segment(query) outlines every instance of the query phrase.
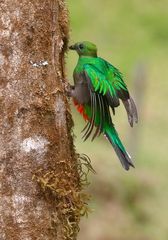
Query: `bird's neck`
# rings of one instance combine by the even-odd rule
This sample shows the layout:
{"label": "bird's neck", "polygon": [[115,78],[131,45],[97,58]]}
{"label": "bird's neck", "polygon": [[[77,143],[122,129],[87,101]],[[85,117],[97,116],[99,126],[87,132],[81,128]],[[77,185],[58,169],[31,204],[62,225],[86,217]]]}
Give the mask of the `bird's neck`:
{"label": "bird's neck", "polygon": [[97,58],[97,53],[89,53],[91,54],[83,55],[79,55],[79,58]]}
{"label": "bird's neck", "polygon": [[83,71],[83,68],[85,64],[92,64],[97,62],[98,58],[89,56],[80,56],[78,60],[77,64],[75,68],[75,71],[79,72]]}
{"label": "bird's neck", "polygon": [[79,64],[86,64],[94,62],[97,58],[98,57],[86,56],[79,56],[78,63]]}

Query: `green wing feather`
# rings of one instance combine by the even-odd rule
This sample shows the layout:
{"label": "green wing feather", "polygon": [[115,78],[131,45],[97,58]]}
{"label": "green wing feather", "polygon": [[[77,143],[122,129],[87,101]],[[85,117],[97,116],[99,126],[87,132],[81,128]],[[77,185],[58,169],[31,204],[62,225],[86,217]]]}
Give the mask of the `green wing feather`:
{"label": "green wing feather", "polygon": [[100,65],[96,66],[91,64],[85,64],[84,66],[84,70],[91,82],[92,87],[94,90],[94,91],[99,93],[103,95],[106,95],[108,91],[110,93],[111,97],[119,97],[119,92],[124,92],[128,93],[127,87],[122,78],[122,76],[118,69],[117,69],[107,62],[103,60],[104,62],[103,61],[104,66]]}

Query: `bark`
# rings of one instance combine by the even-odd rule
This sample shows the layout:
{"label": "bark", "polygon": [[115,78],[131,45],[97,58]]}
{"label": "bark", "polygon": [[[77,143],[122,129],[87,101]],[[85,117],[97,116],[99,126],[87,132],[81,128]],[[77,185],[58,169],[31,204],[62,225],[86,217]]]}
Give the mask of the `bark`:
{"label": "bark", "polygon": [[77,161],[70,132],[72,124],[71,118],[69,112],[69,108],[65,94],[64,54],[67,48],[68,36],[68,21],[67,11],[63,0],[2,0],[0,3],[0,108],[1,112],[0,117],[0,240],[25,240],[72,239],[76,239],[80,214],[83,204],[80,192],[80,182]]}

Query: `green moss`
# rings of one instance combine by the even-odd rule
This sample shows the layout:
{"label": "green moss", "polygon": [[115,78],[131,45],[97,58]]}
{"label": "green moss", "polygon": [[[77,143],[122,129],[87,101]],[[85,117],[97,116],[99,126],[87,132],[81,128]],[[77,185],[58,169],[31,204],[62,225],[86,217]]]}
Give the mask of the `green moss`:
{"label": "green moss", "polygon": [[[63,222],[64,239],[67,240],[75,239],[79,230],[79,222],[81,216],[87,216],[90,211],[88,206],[88,202],[90,198],[89,194],[85,192],[85,188],[89,185],[88,178],[88,174],[91,172],[95,173],[95,172],[91,165],[90,159],[85,155],[77,155],[77,159],[76,166],[72,164],[68,166],[67,170],[60,171],[56,173],[56,172],[52,170],[45,173],[43,169],[39,169],[33,177],[39,184],[42,190],[46,195],[48,199],[54,201],[55,206],[57,214],[57,217],[53,217],[53,227],[57,225],[58,219],[62,225]],[[72,174],[77,170],[77,175]],[[61,165],[66,162],[62,161],[61,160]],[[74,176],[78,176],[78,183],[76,178]],[[67,164],[70,162],[68,160],[66,163]]]}

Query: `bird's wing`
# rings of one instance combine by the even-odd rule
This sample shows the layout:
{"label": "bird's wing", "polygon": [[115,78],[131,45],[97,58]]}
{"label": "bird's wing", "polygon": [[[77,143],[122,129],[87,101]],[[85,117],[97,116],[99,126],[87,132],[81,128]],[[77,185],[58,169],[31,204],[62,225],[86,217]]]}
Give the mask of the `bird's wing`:
{"label": "bird's wing", "polygon": [[90,107],[88,107],[87,103],[85,106],[85,110],[88,115],[89,115],[89,119],[88,123],[84,129],[82,130],[85,132],[83,137],[85,141],[89,136],[90,136],[94,127],[95,126],[96,126],[96,130],[92,138],[92,140],[98,135],[102,133],[104,129],[103,129],[105,122],[111,124],[111,118],[109,109],[109,105],[107,100],[104,96],[104,93],[100,94],[101,91],[102,93],[102,89],[99,90],[96,86],[97,82],[95,81],[101,81],[105,80],[103,75],[103,74],[100,73],[101,76],[99,76],[99,72],[93,67],[95,66],[90,67],[87,63],[84,67],[83,72],[81,73],[83,78],[87,81],[90,97]]}
{"label": "bird's wing", "polygon": [[84,66],[84,70],[88,77],[89,77],[91,84],[93,90],[94,88],[94,91],[100,93],[98,94],[106,95],[109,91],[110,96],[113,97],[119,97],[118,94],[119,91],[123,91],[127,92],[127,88],[120,75],[119,72],[114,73],[110,68],[107,70],[105,74],[98,68],[95,66],[91,64],[87,64]]}
{"label": "bird's wing", "polygon": [[132,128],[135,121],[136,124],[138,121],[138,115],[136,106],[134,101],[130,95],[126,85],[123,80],[122,75],[117,68],[107,62],[105,62],[108,70],[108,77],[109,81],[113,86],[115,89],[117,97],[121,99],[123,103],[127,113],[129,123]]}
{"label": "bird's wing", "polygon": [[98,68],[94,65],[90,64],[86,64],[84,67],[85,74],[89,80],[89,83],[92,90],[97,93],[104,96],[107,100],[108,104],[112,107],[114,113],[114,107],[117,107],[119,104],[119,98],[121,99],[124,105],[127,112],[128,118],[128,120],[131,126],[133,126],[133,123],[138,121],[138,117],[136,108],[135,104],[133,100],[130,96],[127,87],[122,78],[122,76],[118,69],[113,66],[107,62],[105,61],[104,60],[105,68],[105,72],[103,72]]}

